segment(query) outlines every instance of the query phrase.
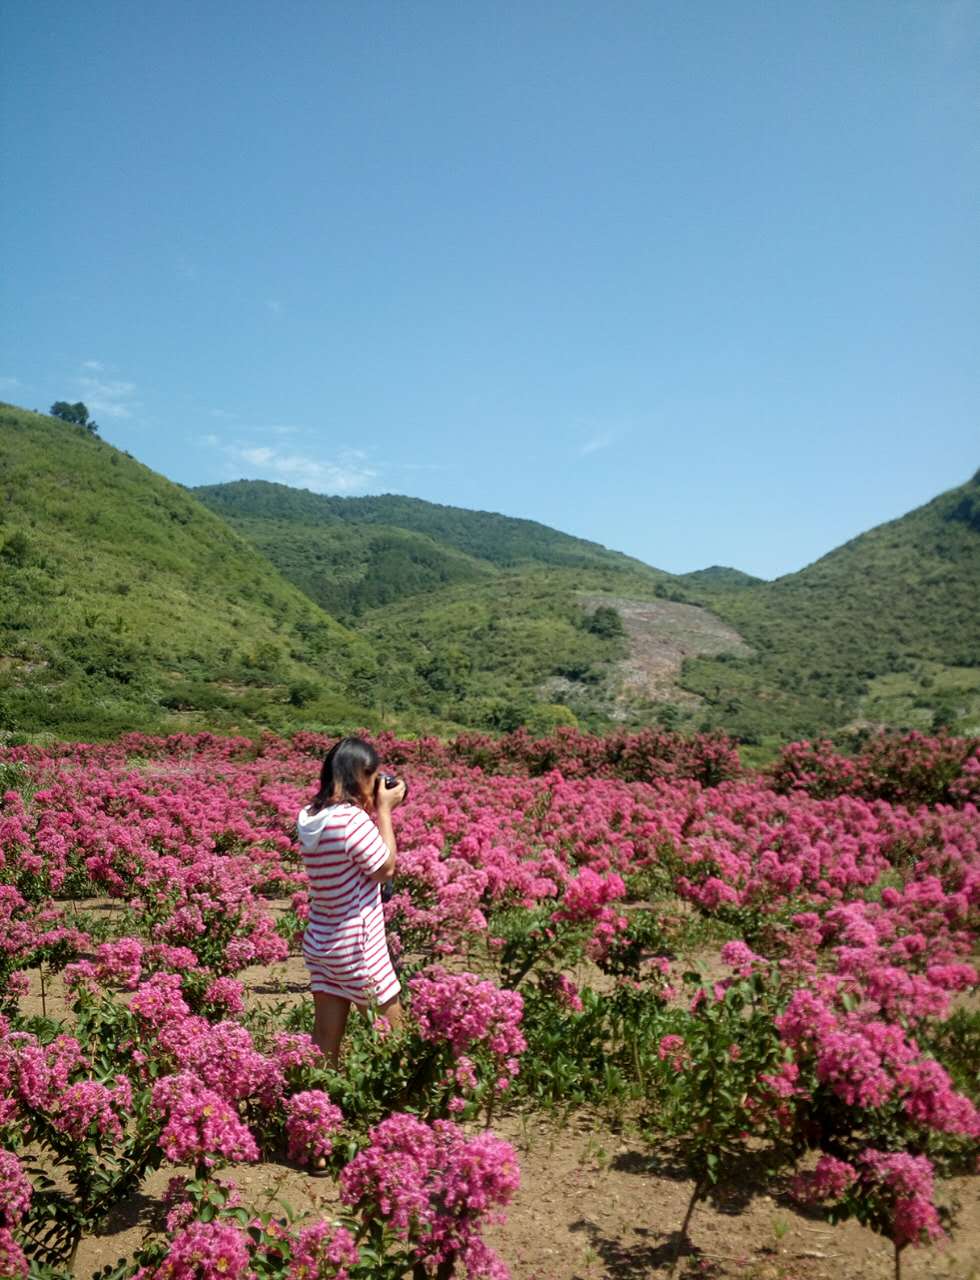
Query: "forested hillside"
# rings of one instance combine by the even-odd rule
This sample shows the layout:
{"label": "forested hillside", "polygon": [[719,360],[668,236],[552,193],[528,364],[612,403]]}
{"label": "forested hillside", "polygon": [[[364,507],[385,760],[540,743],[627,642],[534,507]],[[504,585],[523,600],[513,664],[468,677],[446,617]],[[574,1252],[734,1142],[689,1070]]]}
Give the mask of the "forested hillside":
{"label": "forested hillside", "polygon": [[533,563],[583,567],[630,567],[642,573],[659,574],[646,564],[592,542],[569,535],[531,520],[508,517],[495,513],[441,505],[399,495],[360,497],[330,496],[263,481],[243,481],[196,488],[193,492],[202,502],[229,519],[256,517],[313,525],[342,521],[358,526],[386,526],[426,535],[440,545],[504,568]]}
{"label": "forested hillside", "polygon": [[948,725],[973,733],[980,727],[980,471],[967,482],[905,515],[865,532],[796,573],[736,590],[720,590],[703,580],[692,594],[734,627],[756,651],[752,658],[723,657],[693,660],[685,665],[684,683],[712,702],[711,721],[741,731],[746,737],[810,735],[853,722],[933,729]]}
{"label": "forested hillside", "polygon": [[344,621],[354,619],[367,610],[457,583],[484,579],[498,571],[495,567],[435,541],[426,535],[389,526],[357,525],[338,519],[317,523],[271,517],[227,517],[234,528],[257,547],[284,576],[335,617]]}
{"label": "forested hillside", "polygon": [[[196,491],[268,556],[285,576],[368,639],[376,656],[363,670],[366,688],[389,710],[410,707],[477,727],[508,727],[522,720],[536,725],[572,712],[581,722],[601,728],[612,710],[636,724],[650,719],[687,728],[724,728],[755,745],[867,725],[975,730],[980,720],[980,638],[977,621],[980,572],[975,479],[898,520],[871,530],[804,569],[770,583],[725,565],[674,576],[537,524],[397,497],[331,498],[261,482],[240,482]],[[663,610],[664,635],[657,635],[657,610],[646,610],[644,629],[602,636],[589,632],[583,600],[604,597],[638,601],[662,599],[706,608],[740,633],[751,653],[685,657],[676,677],[676,693],[662,690],[654,703],[615,697],[616,684],[677,643],[669,610]]]}
{"label": "forested hillside", "polygon": [[529,727],[537,732],[569,722],[600,730],[616,722],[727,730],[751,746],[872,725],[977,732],[980,719],[980,474],[903,517],[866,532],[800,571],[769,583],[723,565],[675,576],[540,524],[398,497],[332,498],[265,482],[240,482],[190,491],[171,483],[79,426],[3,405],[0,418],[0,732],[103,736],[131,728],[257,729],[385,723],[406,732]]}
{"label": "forested hillside", "polygon": [[0,730],[92,737],[138,728],[203,726],[254,728],[303,715],[313,719],[364,716],[353,692],[366,645],[284,580],[250,544],[182,489],[81,428],[46,416],[0,405]]}
{"label": "forested hillside", "polygon": [[504,730],[522,724],[543,730],[557,723],[610,724],[614,707],[615,663],[628,655],[625,634],[614,612],[586,607],[584,595],[599,592],[650,598],[669,589],[670,576],[631,558],[530,521],[388,495],[374,498],[333,498],[258,481],[197,488],[194,493],[253,542],[288,579],[368,640],[374,657],[363,674],[378,706],[400,715],[414,710],[472,727]]}

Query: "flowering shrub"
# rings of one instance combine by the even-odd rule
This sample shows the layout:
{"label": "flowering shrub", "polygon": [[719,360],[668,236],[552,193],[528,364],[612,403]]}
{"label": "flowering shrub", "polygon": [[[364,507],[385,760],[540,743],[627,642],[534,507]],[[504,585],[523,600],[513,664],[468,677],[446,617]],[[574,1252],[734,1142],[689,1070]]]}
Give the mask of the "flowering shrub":
{"label": "flowering shrub", "polygon": [[524,1002],[517,992],[499,989],[490,981],[482,981],[472,973],[448,974],[437,967],[412,977],[409,984],[413,1017],[417,1020],[422,1038],[432,1042],[446,1041],[459,1065],[456,1071],[456,1080],[475,1088],[477,1084],[469,1054],[489,1060],[496,1090],[503,1092],[519,1070],[519,1058],[527,1046],[520,1028]]}
{"label": "flowering shrub", "polygon": [[896,1273],[900,1273],[900,1256],[905,1247],[940,1241],[946,1236],[934,1200],[934,1169],[928,1158],[900,1152],[886,1152],[865,1148],[852,1164],[827,1155],[822,1156],[813,1172],[799,1175],[794,1181],[793,1190],[800,1200],[810,1203],[824,1202],[832,1222],[854,1217],[889,1238],[893,1243]]}
{"label": "flowering shrub", "polygon": [[174,1164],[191,1163],[204,1168],[212,1168],[217,1160],[238,1161],[257,1160],[259,1153],[254,1138],[231,1107],[220,1095],[205,1087],[195,1075],[187,1072],[161,1078],[154,1086],[152,1092],[152,1107],[166,1121],[158,1139],[162,1150]]}
{"label": "flowering shrub", "polygon": [[343,1201],[366,1216],[367,1223],[384,1222],[387,1230],[404,1243],[410,1256],[430,1266],[458,1260],[466,1267],[468,1276],[499,1280],[508,1274],[495,1254],[484,1245],[479,1234],[485,1224],[499,1217],[498,1209],[508,1203],[520,1182],[515,1152],[509,1144],[486,1132],[470,1139],[452,1122],[439,1119],[430,1126],[410,1115],[395,1114],[369,1132],[370,1143],[341,1173],[341,1193]]}
{"label": "flowering shrub", "polygon": [[959,738],[944,733],[936,738],[912,731],[905,735],[881,733],[874,737],[854,756],[840,755],[828,740],[793,743],[784,748],[770,772],[775,788],[783,792],[799,788],[818,798],[850,794],[902,804],[907,806],[980,803],[980,740]]}
{"label": "flowering shrub", "polygon": [[333,1145],[332,1135],[339,1129],[343,1122],[342,1111],[331,1103],[328,1095],[320,1091],[312,1090],[294,1095],[286,1101],[286,1132],[288,1140],[288,1156],[300,1163],[309,1163],[321,1156],[325,1157],[331,1152]]}
{"label": "flowering shrub", "polygon": [[[980,872],[980,756],[975,739],[876,737],[848,757],[825,743],[793,743],[765,774],[742,771],[730,741],[650,732],[597,738],[564,729],[546,739],[468,735],[455,742],[376,740],[384,760],[411,773],[412,796],[398,814],[399,871],[387,916],[407,1003],[403,1029],[353,1024],[342,1076],[331,1072],[310,1038],[309,1004],[257,1009],[245,970],[295,953],[308,911],[307,881],[292,835],[296,811],[309,795],[324,737],[222,739],[206,734],[0,749],[0,767],[19,782],[0,797],[0,1275],[67,1263],[79,1241],[162,1160],[192,1164],[195,1176],[173,1184],[166,1239],[152,1241],[122,1274],[335,1277],[506,1273],[480,1235],[517,1186],[514,1153],[491,1134],[474,1137],[455,1124],[501,1107],[602,1107],[622,1123],[638,1113],[656,1145],[668,1141],[686,1161],[692,1185],[685,1233],[698,1200],[750,1158],[788,1172],[813,1147],[818,1163],[795,1186],[834,1216],[854,1215],[904,1250],[950,1229],[934,1192],[947,1172],[974,1168],[980,1131],[976,1069],[980,1024],[965,1000],[975,991]],[[271,1158],[330,1165],[352,1216],[331,1224],[256,1218],[217,1172],[223,1164]],[[59,1022],[44,1004],[52,975],[60,972],[71,1013]],[[714,975],[709,979],[677,962],[694,951]],[[27,990],[42,991],[42,1017],[25,1016]],[[88,912],[83,897],[109,898],[112,913]],[[606,976],[589,986],[590,961]]]}

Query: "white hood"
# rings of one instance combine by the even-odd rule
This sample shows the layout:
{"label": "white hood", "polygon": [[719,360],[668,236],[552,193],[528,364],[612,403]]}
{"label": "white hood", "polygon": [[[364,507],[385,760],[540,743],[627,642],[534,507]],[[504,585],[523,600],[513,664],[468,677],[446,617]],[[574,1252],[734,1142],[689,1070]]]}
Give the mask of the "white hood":
{"label": "white hood", "polygon": [[321,809],[311,816],[308,812],[308,805],[300,811],[297,823],[297,833],[299,841],[303,849],[310,851],[316,847],[324,826],[331,815],[332,810],[329,806]]}

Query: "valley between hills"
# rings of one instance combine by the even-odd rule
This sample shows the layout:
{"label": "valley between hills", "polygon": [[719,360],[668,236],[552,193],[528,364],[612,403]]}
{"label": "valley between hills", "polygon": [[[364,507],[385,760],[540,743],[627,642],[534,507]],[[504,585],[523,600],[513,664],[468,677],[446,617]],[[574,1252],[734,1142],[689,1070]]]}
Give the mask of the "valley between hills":
{"label": "valley between hills", "polygon": [[869,530],[799,571],[768,582],[722,565],[678,576],[541,524],[393,495],[343,499],[256,480],[186,490],[96,436],[58,419],[3,404],[0,409],[0,729],[1,739],[106,738],[128,730],[241,732],[391,728],[403,734],[509,731],[522,726],[539,735],[568,724],[595,731],[646,726],[731,733],[759,760],[787,739],[825,735],[848,738],[878,727],[980,733],[980,474],[898,519]]}

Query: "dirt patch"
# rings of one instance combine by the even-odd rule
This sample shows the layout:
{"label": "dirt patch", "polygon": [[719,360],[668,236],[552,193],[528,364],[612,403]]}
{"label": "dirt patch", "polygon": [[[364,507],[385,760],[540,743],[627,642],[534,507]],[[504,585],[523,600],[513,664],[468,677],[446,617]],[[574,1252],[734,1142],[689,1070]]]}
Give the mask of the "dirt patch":
{"label": "dirt patch", "polygon": [[[636,1139],[620,1135],[583,1115],[561,1124],[508,1114],[495,1123],[495,1131],[517,1147],[522,1184],[502,1226],[494,1227],[486,1237],[504,1258],[515,1280],[649,1280],[667,1276],[692,1185],[682,1175]],[[693,1247],[682,1246],[677,1276],[706,1280],[890,1280],[893,1272],[891,1245],[853,1222],[835,1227],[798,1211],[787,1199],[749,1181],[696,1208],[690,1230]],[[339,1205],[335,1184],[273,1160],[223,1171],[238,1184],[244,1204],[254,1210],[285,1211],[312,1220],[335,1215]],[[74,1274],[81,1280],[134,1251],[163,1221],[162,1199],[170,1176],[191,1170],[168,1166],[149,1175],[139,1193],[117,1207],[102,1233],[81,1241]],[[902,1259],[905,1280],[980,1280],[980,1199],[975,1180],[956,1179],[942,1187],[943,1199],[960,1201],[959,1226],[953,1243],[942,1249],[907,1250]]]}
{"label": "dirt patch", "polygon": [[[619,1132],[590,1114],[581,1112],[555,1119],[543,1114],[505,1114],[493,1123],[495,1132],[515,1145],[521,1169],[521,1185],[504,1223],[488,1232],[488,1241],[501,1253],[515,1280],[656,1280],[666,1278],[692,1187],[684,1172],[636,1134]],[[835,1226],[799,1211],[778,1186],[747,1173],[737,1186],[695,1209],[690,1232],[694,1249],[682,1248],[677,1280],[890,1280],[894,1272],[890,1244],[853,1222]],[[80,1242],[74,1273],[81,1280],[132,1252],[164,1222],[163,1198],[169,1179],[190,1169],[169,1165],[148,1175],[138,1193],[115,1207],[103,1231]],[[287,1163],[269,1160],[227,1168],[221,1175],[238,1183],[244,1206],[314,1220],[335,1214],[339,1206],[336,1186],[330,1179],[314,1179]],[[958,1178],[939,1184],[939,1201],[957,1206],[957,1225],[952,1242],[942,1249],[908,1249],[902,1257],[905,1280],[980,1280],[980,1178]],[[292,1006],[310,999],[303,957],[294,954],[276,965],[250,967],[235,976],[245,984],[248,1004]],[[59,974],[46,978],[45,1002],[49,1016],[71,1018]],[[21,1002],[22,1012],[40,1012],[39,972],[31,970],[29,994]],[[692,953],[691,962],[708,971],[719,962],[713,947]],[[86,901],[86,910],[119,911],[120,904],[108,898]],[[599,974],[585,962],[570,976],[595,985]],[[281,911],[287,899],[274,899],[266,905]]]}
{"label": "dirt patch", "polygon": [[[643,1280],[667,1275],[692,1186],[682,1174],[634,1139],[620,1136],[580,1115],[562,1127],[506,1116],[495,1129],[516,1144],[522,1169],[522,1184],[504,1224],[488,1237],[510,1265],[515,1280]],[[749,1180],[696,1208],[689,1231],[696,1253],[682,1247],[677,1275],[755,1280],[887,1280],[894,1274],[891,1245],[853,1222],[834,1226],[799,1212],[785,1197]],[[902,1259],[906,1280],[952,1277],[965,1280],[980,1278],[980,1197],[974,1180],[957,1179],[942,1188],[946,1199],[962,1202],[955,1242],[943,1250],[907,1250]]]}
{"label": "dirt patch", "polygon": [[622,617],[629,645],[629,656],[616,665],[614,680],[616,687],[615,704],[621,715],[625,715],[631,703],[641,700],[657,703],[671,702],[683,708],[694,709],[702,704],[702,698],[680,687],[681,666],[685,658],[729,652],[745,655],[753,652],[736,631],[704,608],[666,600],[649,601],[613,596],[582,596],[582,604],[590,610],[602,605],[614,607]]}

